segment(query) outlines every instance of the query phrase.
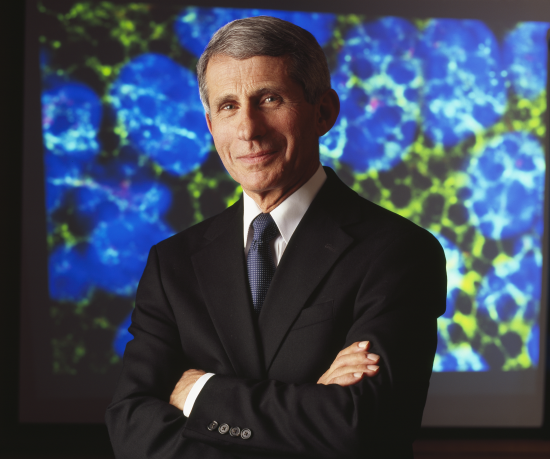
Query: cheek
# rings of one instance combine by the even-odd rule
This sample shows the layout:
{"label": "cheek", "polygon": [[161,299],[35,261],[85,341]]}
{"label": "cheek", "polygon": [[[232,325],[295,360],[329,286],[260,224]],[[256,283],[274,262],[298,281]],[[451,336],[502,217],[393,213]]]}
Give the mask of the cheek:
{"label": "cheek", "polygon": [[303,120],[297,119],[293,121],[295,122],[289,124],[286,129],[287,135],[286,135],[288,146],[291,146],[295,149],[301,150],[302,149],[310,144],[313,138],[318,139],[313,135],[312,137],[312,126]]}
{"label": "cheek", "polygon": [[314,122],[312,112],[308,111],[298,112],[292,112],[292,115],[287,118],[288,128],[290,130],[296,135],[294,136],[301,138],[309,136],[310,131],[314,130]]}
{"label": "cheek", "polygon": [[302,136],[303,126],[304,123],[297,117],[287,117],[279,121],[277,130],[281,137],[285,137],[287,144],[295,144],[299,141]]}
{"label": "cheek", "polygon": [[213,130],[212,136],[213,135],[214,144],[218,153],[223,159],[230,156],[229,155],[231,141],[228,137],[226,132],[222,129],[217,129]]}

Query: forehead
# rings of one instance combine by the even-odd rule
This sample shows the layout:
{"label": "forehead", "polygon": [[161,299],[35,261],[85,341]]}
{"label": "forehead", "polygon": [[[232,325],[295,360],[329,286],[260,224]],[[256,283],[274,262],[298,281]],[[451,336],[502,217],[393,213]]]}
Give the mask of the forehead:
{"label": "forehead", "polygon": [[227,92],[234,93],[245,93],[265,87],[275,87],[282,89],[288,86],[293,86],[293,82],[289,75],[289,59],[284,56],[279,57],[265,56],[257,56],[243,60],[238,60],[228,56],[220,55],[216,55],[211,58],[208,64],[206,72],[206,81],[209,93],[209,98],[220,95]]}

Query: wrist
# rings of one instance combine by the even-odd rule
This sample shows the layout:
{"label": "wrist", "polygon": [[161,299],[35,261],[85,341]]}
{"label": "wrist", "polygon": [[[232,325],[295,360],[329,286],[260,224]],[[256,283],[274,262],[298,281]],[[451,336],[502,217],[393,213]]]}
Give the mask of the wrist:
{"label": "wrist", "polygon": [[186,417],[190,416],[194,404],[206,382],[215,374],[212,373],[207,373],[200,375],[192,385],[186,397],[183,408],[183,413]]}

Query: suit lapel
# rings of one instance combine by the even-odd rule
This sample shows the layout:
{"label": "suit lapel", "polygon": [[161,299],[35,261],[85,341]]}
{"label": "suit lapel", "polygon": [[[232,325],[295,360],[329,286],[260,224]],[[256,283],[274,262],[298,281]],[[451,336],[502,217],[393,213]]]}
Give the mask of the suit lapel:
{"label": "suit lapel", "polygon": [[261,352],[248,285],[243,244],[243,205],[241,199],[231,217],[225,212],[214,221],[205,235],[211,242],[192,257],[198,281],[206,301],[207,308],[217,331],[237,376],[260,379],[264,376],[265,372],[261,359]]}
{"label": "suit lapel", "polygon": [[345,205],[346,200],[351,201],[356,195],[343,185],[331,170],[327,170],[327,180],[301,221],[291,239],[278,266],[270,287],[259,318],[259,326],[266,370],[268,370],[287,332],[314,290],[340,256],[354,240],[341,229],[342,221],[342,209]]}

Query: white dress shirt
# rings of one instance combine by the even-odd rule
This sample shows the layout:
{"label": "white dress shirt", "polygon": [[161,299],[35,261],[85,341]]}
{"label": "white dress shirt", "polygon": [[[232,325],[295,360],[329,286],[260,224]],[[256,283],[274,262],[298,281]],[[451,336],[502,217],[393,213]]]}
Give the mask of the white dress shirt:
{"label": "white dress shirt", "polygon": [[[314,198],[326,180],[326,173],[320,163],[318,168],[314,175],[301,187],[270,212],[281,234],[271,241],[271,247],[275,265],[278,266],[283,254],[290,239]],[[262,212],[256,203],[247,193],[243,191],[243,202],[244,206],[243,223],[244,232],[243,236],[245,256],[247,258],[254,232],[251,222]],[[215,375],[207,372],[196,381],[188,395],[184,406],[183,413],[187,418],[190,414],[194,403],[200,392],[210,377]]]}

